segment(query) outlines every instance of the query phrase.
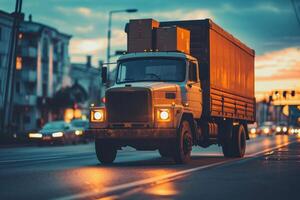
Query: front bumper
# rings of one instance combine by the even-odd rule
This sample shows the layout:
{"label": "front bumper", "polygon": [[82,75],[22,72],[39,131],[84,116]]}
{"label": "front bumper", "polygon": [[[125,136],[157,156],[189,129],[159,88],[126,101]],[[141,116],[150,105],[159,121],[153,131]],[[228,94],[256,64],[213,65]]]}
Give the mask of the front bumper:
{"label": "front bumper", "polygon": [[96,139],[114,139],[118,140],[119,139],[172,139],[176,138],[177,133],[176,129],[172,128],[166,128],[162,129],[89,129],[88,132],[89,134],[94,135]]}
{"label": "front bumper", "polygon": [[64,140],[64,138],[62,137],[56,137],[48,136],[44,136],[41,138],[29,138],[30,141],[37,142],[41,142],[45,143],[50,142],[48,143],[55,142],[63,142]]}

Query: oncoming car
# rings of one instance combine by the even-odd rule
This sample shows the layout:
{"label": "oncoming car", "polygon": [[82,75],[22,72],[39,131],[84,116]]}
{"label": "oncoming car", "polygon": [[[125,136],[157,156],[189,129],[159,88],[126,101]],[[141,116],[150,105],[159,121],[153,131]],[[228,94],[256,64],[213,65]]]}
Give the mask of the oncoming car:
{"label": "oncoming car", "polygon": [[274,122],[270,121],[267,121],[263,123],[262,124],[257,130],[258,134],[267,135],[272,135],[274,133],[275,129],[276,126],[275,126]]}
{"label": "oncoming car", "polygon": [[56,143],[60,144],[71,143],[75,144],[79,141],[79,137],[75,134],[77,130],[73,128],[70,124],[63,121],[53,121],[45,124],[42,129],[37,132],[33,132],[28,135],[30,140],[37,142],[38,144],[49,143]]}
{"label": "oncoming car", "polygon": [[288,126],[287,122],[279,122],[276,127],[276,134],[288,134]]}
{"label": "oncoming car", "polygon": [[87,142],[92,139],[91,138],[90,135],[88,135],[86,131],[89,127],[89,121],[87,120],[79,119],[75,119],[71,121],[71,124],[74,129],[76,129],[75,133],[78,137],[79,136],[81,142]]}

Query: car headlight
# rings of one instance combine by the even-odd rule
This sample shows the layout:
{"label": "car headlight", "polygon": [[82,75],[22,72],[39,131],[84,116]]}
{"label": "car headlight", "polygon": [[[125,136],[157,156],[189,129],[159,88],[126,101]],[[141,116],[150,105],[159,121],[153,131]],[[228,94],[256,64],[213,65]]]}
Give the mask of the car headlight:
{"label": "car headlight", "polygon": [[42,138],[42,134],[40,133],[29,133],[29,138]]}
{"label": "car headlight", "polygon": [[276,132],[281,132],[281,127],[276,127]]}
{"label": "car headlight", "polygon": [[94,122],[104,122],[105,118],[105,110],[103,109],[98,109],[96,110],[92,110],[91,113],[91,121]]}
{"label": "car headlight", "polygon": [[292,135],[293,134],[295,133],[295,129],[292,128],[291,131]]}
{"label": "car headlight", "polygon": [[54,132],[56,133],[52,133],[52,137],[62,137],[63,136],[63,132]]}
{"label": "car headlight", "polygon": [[251,134],[255,134],[256,133],[256,129],[254,128],[253,127],[250,131]]}
{"label": "car headlight", "polygon": [[75,136],[76,134],[78,136],[83,134],[83,131],[81,130],[76,130],[75,132]]}
{"label": "car headlight", "polygon": [[264,133],[266,133],[266,134],[270,132],[270,129],[268,128],[264,128]]}
{"label": "car headlight", "polygon": [[171,121],[171,114],[170,109],[158,109],[157,112],[157,120],[159,121],[166,122]]}
{"label": "car headlight", "polygon": [[287,127],[283,127],[282,130],[283,132],[287,132],[288,128],[287,130]]}

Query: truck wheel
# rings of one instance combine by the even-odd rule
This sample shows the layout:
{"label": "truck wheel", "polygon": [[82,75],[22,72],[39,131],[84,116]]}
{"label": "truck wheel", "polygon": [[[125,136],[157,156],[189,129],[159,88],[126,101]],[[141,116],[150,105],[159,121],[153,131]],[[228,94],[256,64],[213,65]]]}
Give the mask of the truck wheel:
{"label": "truck wheel", "polygon": [[192,143],[192,135],[190,125],[188,121],[184,120],[185,121],[182,121],[179,128],[179,132],[174,146],[174,153],[173,157],[175,161],[178,164],[188,163],[191,157]]}
{"label": "truck wheel", "polygon": [[99,161],[103,164],[112,164],[115,159],[117,154],[117,150],[115,146],[110,143],[105,142],[100,140],[95,140],[95,148],[97,157]]}
{"label": "truck wheel", "polygon": [[244,156],[246,147],[246,133],[243,125],[238,125],[240,126],[234,126],[233,129],[232,138],[224,143],[222,146],[223,153],[225,157],[240,157],[240,158]]}

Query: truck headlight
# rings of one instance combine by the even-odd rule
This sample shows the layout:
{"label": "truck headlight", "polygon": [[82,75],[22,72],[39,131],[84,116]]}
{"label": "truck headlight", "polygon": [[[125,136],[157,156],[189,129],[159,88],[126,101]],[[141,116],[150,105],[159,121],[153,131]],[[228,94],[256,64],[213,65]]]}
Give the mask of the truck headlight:
{"label": "truck headlight", "polygon": [[157,112],[157,117],[158,121],[167,122],[171,120],[170,109],[158,109]]}
{"label": "truck headlight", "polygon": [[104,122],[105,118],[105,110],[103,109],[98,109],[96,110],[92,110],[91,113],[91,121],[94,122]]}
{"label": "truck headlight", "polygon": [[63,136],[63,132],[56,132],[52,134],[52,137],[62,137]]}

